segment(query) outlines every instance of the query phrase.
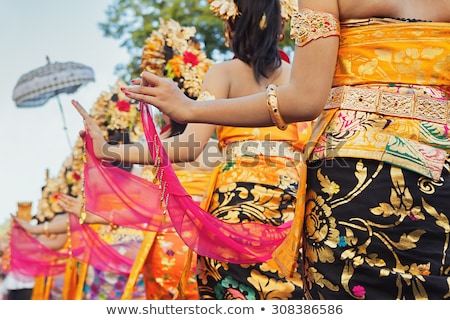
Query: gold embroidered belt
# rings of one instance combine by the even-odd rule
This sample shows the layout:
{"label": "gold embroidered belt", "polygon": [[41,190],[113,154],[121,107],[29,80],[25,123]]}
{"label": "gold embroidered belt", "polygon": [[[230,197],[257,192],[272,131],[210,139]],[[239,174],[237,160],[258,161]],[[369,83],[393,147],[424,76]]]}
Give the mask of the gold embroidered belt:
{"label": "gold embroidered belt", "polygon": [[248,140],[246,141],[239,141],[233,142],[227,145],[223,149],[223,154],[225,159],[229,160],[237,157],[248,156],[273,156],[289,158],[298,161],[302,159],[302,153],[294,148],[291,144],[285,141],[256,140]]}
{"label": "gold embroidered belt", "polygon": [[361,88],[343,86],[345,87],[336,87],[331,89],[330,95],[325,109],[329,109],[338,108],[342,109],[376,113],[384,115],[409,118],[414,119],[428,121],[443,124],[450,124],[450,100],[442,99],[415,95],[417,94],[394,93],[383,91],[379,89]]}

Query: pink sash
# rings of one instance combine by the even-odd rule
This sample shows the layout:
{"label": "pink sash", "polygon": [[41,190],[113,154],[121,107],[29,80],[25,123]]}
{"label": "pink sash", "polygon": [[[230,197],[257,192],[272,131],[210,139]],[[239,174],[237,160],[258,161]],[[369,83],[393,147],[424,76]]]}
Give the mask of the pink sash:
{"label": "pink sash", "polygon": [[228,223],[214,217],[199,206],[183,188],[174,171],[157,133],[147,104],[140,103],[141,117],[148,146],[156,165],[158,182],[155,184],[118,168],[109,163],[98,160],[93,153],[92,140],[88,132],[86,138],[85,193],[85,211],[98,215],[115,224],[150,231],[158,231],[172,225],[189,248],[201,255],[215,259],[239,264],[261,262],[270,259],[273,251],[278,247],[286,236],[291,226],[291,221],[280,226],[271,226],[253,222],[234,224]]}

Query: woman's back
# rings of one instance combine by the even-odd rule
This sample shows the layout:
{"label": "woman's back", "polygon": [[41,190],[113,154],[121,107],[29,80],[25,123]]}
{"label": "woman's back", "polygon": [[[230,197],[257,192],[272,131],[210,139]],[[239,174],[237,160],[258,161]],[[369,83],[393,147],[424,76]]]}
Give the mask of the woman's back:
{"label": "woman's back", "polygon": [[398,0],[394,1],[390,0],[370,0],[366,1],[352,0],[339,0],[339,8],[341,19],[351,19],[375,17],[380,17],[403,18],[444,22],[450,22],[450,1],[444,0]]}
{"label": "woman's back", "polygon": [[272,83],[279,84],[285,83],[289,80],[290,70],[290,66],[287,62],[283,62],[281,67],[277,69],[267,78],[262,78],[258,83],[255,79],[252,67],[237,58],[229,61],[213,66],[209,76],[216,78],[220,76],[220,80],[222,83],[223,97],[230,98],[239,97],[264,91],[268,84]]}

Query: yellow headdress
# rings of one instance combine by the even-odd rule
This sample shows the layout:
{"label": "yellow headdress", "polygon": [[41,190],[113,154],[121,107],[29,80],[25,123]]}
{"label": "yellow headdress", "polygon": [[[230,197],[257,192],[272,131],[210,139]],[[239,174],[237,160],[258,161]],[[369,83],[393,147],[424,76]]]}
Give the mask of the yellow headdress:
{"label": "yellow headdress", "polygon": [[214,62],[207,58],[200,48],[200,46],[194,39],[196,30],[195,27],[183,27],[177,22],[171,19],[166,21],[160,18],[160,29],[154,30],[146,40],[143,50],[141,66],[142,70],[148,71],[160,76],[168,77],[177,82],[181,90],[188,96],[194,99],[198,98],[201,91],[202,82],[207,70]]}
{"label": "yellow headdress", "polygon": [[90,112],[94,120],[100,127],[105,137],[107,137],[107,130],[128,130],[131,142],[135,142],[139,140],[143,134],[142,131],[142,126],[137,101],[131,100],[119,89],[126,86],[126,84],[122,79],[118,79],[113,87],[110,88],[110,91],[105,91],[101,93]]}
{"label": "yellow headdress", "polygon": [[[235,0],[208,0],[210,7],[211,11],[217,16],[224,20],[234,19],[239,13],[238,8],[234,1]],[[280,0],[281,12],[281,16],[283,20],[288,21],[291,17],[293,13],[297,8],[297,0]]]}

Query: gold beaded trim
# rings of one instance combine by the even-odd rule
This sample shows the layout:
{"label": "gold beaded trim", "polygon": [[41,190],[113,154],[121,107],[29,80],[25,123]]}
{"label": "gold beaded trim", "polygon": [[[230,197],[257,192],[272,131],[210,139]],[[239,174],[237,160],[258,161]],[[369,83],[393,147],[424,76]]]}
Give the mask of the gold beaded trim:
{"label": "gold beaded trim", "polygon": [[320,38],[324,38],[332,36],[340,36],[340,25],[338,19],[333,15],[329,13],[310,10],[312,9],[304,8],[300,10],[296,10],[292,16],[290,37],[295,40],[295,44],[301,47],[313,40]]}
{"label": "gold beaded trim", "polygon": [[[81,195],[81,201],[82,199],[81,205],[81,209],[79,219],[79,223],[82,224],[84,223],[87,217],[87,214],[85,210],[85,204],[86,200],[85,193],[85,189],[84,172],[82,172],[82,176]],[[86,143],[83,139],[84,142],[82,158],[82,160],[84,164],[85,167],[86,165],[87,160],[86,153]]]}
{"label": "gold beaded trim", "polygon": [[269,86],[268,84],[266,91],[267,101],[267,105],[270,116],[273,123],[274,124],[281,130],[285,130],[287,129],[287,125],[283,119],[279,111],[277,95],[277,86],[274,84],[270,84]]}
{"label": "gold beaded trim", "polygon": [[386,92],[373,88],[357,88],[345,86],[343,87],[336,87],[332,89],[327,103],[325,109],[339,108],[341,109],[377,113],[383,115],[407,118],[433,122],[446,125],[450,125],[450,102],[447,100],[423,96],[418,96],[414,94],[409,94]]}

